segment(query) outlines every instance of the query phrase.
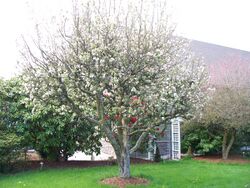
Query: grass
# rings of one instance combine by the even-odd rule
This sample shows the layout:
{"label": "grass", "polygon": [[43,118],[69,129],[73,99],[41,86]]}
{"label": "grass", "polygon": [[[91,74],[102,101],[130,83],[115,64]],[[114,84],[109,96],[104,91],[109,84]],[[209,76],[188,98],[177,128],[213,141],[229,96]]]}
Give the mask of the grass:
{"label": "grass", "polygon": [[[185,160],[181,161],[173,161],[155,164],[133,165],[131,170],[133,176],[137,176],[144,177],[150,180],[150,184],[147,186],[141,186],[141,187],[174,188],[246,188],[250,188],[250,164],[219,164],[203,162],[191,160]],[[84,188],[107,187],[111,187],[106,185],[102,185],[98,182],[104,178],[115,176],[117,175],[118,170],[116,166],[112,166],[110,167],[100,167],[80,169],[81,168],[63,169],[50,169],[39,171],[34,171],[24,172],[12,175],[0,175],[0,188]]]}

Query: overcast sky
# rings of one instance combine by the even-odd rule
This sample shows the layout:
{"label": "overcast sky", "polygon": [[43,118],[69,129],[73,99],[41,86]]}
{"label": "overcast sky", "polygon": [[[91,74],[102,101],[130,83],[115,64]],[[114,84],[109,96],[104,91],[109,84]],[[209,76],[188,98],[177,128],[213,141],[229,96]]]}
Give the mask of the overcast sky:
{"label": "overcast sky", "polygon": [[[180,35],[188,38],[213,43],[243,50],[250,51],[250,26],[249,22],[250,18],[250,0],[169,0],[169,10],[172,17],[172,21],[177,24],[176,32]],[[0,2],[0,77],[10,78],[16,72],[18,51],[16,43],[21,34],[26,34],[30,32],[34,26],[34,24],[38,20],[45,20],[54,15],[56,15],[71,6],[71,0],[4,0]]]}

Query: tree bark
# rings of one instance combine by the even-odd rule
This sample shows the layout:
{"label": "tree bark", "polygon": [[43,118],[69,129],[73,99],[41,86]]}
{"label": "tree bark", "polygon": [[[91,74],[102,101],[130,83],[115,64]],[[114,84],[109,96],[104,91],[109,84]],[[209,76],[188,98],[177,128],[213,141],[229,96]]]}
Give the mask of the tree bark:
{"label": "tree bark", "polygon": [[[227,160],[228,158],[229,153],[234,142],[235,138],[236,131],[233,128],[231,131],[227,129],[224,132],[223,138],[222,151],[222,158],[223,160]],[[230,139],[229,137],[230,135]],[[228,140],[229,139],[231,140]]]}
{"label": "tree bark", "polygon": [[118,163],[119,167],[119,171],[121,179],[122,178],[130,178],[131,174],[130,173],[130,157],[129,146],[127,145],[121,153],[120,158],[117,158]]}

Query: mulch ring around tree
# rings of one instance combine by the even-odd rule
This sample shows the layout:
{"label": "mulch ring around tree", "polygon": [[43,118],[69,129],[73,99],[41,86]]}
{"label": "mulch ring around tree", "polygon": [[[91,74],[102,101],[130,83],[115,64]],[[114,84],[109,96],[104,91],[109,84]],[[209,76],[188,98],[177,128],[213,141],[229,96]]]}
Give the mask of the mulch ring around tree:
{"label": "mulch ring around tree", "polygon": [[230,156],[229,157],[227,160],[223,160],[221,156],[222,155],[212,155],[210,156],[201,156],[193,158],[196,160],[211,162],[216,163],[235,163],[239,164],[237,163],[243,164],[250,163],[250,160],[242,157],[243,156],[238,155],[234,155]]}
{"label": "mulch ring around tree", "polygon": [[114,186],[116,186],[120,188],[124,188],[128,185],[147,185],[149,184],[149,180],[145,179],[146,178],[133,177],[125,179],[124,178],[116,177],[112,177],[110,178],[109,178],[101,180],[101,183],[104,184]]}

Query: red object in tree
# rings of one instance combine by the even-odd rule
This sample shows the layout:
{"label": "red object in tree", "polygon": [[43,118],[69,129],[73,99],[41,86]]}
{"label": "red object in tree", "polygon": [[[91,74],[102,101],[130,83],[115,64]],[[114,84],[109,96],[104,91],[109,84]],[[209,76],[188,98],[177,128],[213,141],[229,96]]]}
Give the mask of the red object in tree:
{"label": "red object in tree", "polygon": [[135,96],[132,96],[131,98],[133,101],[138,100],[139,100],[139,97]]}
{"label": "red object in tree", "polygon": [[158,131],[161,129],[159,128],[154,129],[157,131]]}
{"label": "red object in tree", "polygon": [[109,120],[110,116],[109,118],[109,115],[104,115],[104,119],[107,120]]}
{"label": "red object in tree", "polygon": [[137,118],[135,117],[130,117],[130,121],[131,123],[135,123],[137,120]]}

